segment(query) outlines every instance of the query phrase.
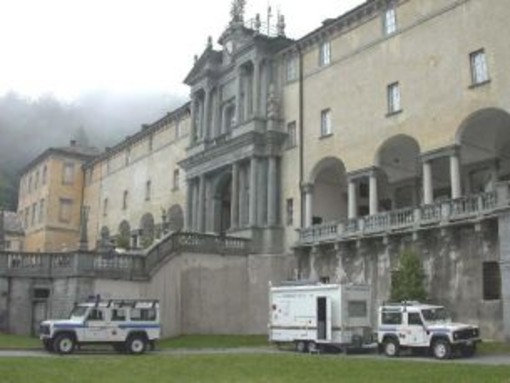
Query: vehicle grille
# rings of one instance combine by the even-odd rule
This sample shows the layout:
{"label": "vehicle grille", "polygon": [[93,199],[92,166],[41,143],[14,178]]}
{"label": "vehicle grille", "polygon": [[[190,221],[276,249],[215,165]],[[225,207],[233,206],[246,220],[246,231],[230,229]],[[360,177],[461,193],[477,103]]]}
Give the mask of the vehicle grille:
{"label": "vehicle grille", "polygon": [[454,335],[454,339],[457,340],[465,340],[469,339],[478,338],[479,334],[479,333],[478,329],[474,328],[476,329],[467,329],[456,331]]}

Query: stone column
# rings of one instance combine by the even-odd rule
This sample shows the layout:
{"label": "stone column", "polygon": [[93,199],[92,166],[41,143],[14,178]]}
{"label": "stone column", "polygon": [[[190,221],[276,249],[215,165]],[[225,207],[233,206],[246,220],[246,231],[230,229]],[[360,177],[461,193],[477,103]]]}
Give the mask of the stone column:
{"label": "stone column", "polygon": [[271,156],[268,160],[268,173],[267,196],[267,202],[268,226],[275,226],[277,223],[278,212],[277,211],[278,207],[277,200],[277,185],[278,181],[277,166],[277,157]]}
{"label": "stone column", "polygon": [[193,184],[191,180],[187,180],[186,183],[186,219],[185,226],[187,231],[192,231],[193,229]]}
{"label": "stone column", "polygon": [[219,135],[219,130],[218,126],[219,120],[219,102],[218,93],[216,89],[214,89],[211,94],[211,125],[210,123],[211,128],[209,138],[214,138]]}
{"label": "stone column", "polygon": [[192,193],[192,202],[192,230],[196,232],[198,231],[198,201],[199,197],[198,188],[198,181],[196,177],[193,182]]}
{"label": "stone column", "polygon": [[253,103],[253,116],[255,117],[259,116],[260,108],[260,91],[259,93],[260,85],[260,73],[261,61],[257,59],[254,63],[254,68],[253,87],[252,91],[253,91],[252,99]]}
{"label": "stone column", "polygon": [[240,124],[242,119],[242,113],[244,109],[243,101],[242,98],[243,76],[243,71],[241,67],[239,67],[237,71],[236,86],[236,111],[235,109],[236,115],[236,125]]}
{"label": "stone column", "polygon": [[451,189],[451,198],[454,199],[460,198],[462,193],[461,185],[460,166],[459,156],[456,150],[450,156],[450,167]]}
{"label": "stone column", "polygon": [[305,218],[305,227],[309,227],[312,226],[313,216],[312,208],[313,202],[313,184],[306,184],[303,188],[303,192],[305,195],[305,210],[304,214]]}
{"label": "stone column", "polygon": [[191,143],[192,143],[196,142],[197,132],[197,128],[196,124],[197,114],[196,101],[195,96],[193,93],[191,96],[191,132],[190,139]]}
{"label": "stone column", "polygon": [[257,225],[260,226],[265,225],[267,217],[266,213],[267,203],[267,165],[267,158],[259,158],[258,160],[257,173],[258,171],[257,182]]}
{"label": "stone column", "polygon": [[203,112],[204,117],[202,120],[202,137],[206,140],[211,136],[211,132],[212,120],[210,119],[211,113],[211,89],[209,88],[205,90],[204,107],[204,114]]}
{"label": "stone column", "polygon": [[423,202],[425,205],[433,203],[433,188],[432,169],[432,165],[430,160],[425,160],[423,163]]}
{"label": "stone column", "polygon": [[249,186],[250,190],[249,197],[249,222],[250,226],[255,226],[257,223],[257,182],[258,164],[258,160],[256,157],[252,157],[250,163],[250,182]]}
{"label": "stone column", "polygon": [[247,179],[245,170],[245,166],[239,166],[239,190],[238,215],[239,227],[244,227],[246,224],[246,211],[247,213],[246,204],[246,187]]}
{"label": "stone column", "polygon": [[231,228],[236,229],[239,227],[239,167],[238,163],[233,163],[232,168],[232,178],[231,201]]}
{"label": "stone column", "polygon": [[369,213],[370,215],[374,215],[378,213],[378,207],[379,201],[378,197],[377,180],[377,172],[374,170],[370,172],[369,177]]}
{"label": "stone column", "polygon": [[358,206],[357,205],[357,184],[356,180],[351,178],[348,183],[348,217],[349,219],[353,219],[357,217]]}
{"label": "stone column", "polygon": [[199,177],[198,184],[198,192],[197,215],[197,232],[205,232],[204,222],[205,223],[204,219],[205,203],[205,177],[203,174]]}

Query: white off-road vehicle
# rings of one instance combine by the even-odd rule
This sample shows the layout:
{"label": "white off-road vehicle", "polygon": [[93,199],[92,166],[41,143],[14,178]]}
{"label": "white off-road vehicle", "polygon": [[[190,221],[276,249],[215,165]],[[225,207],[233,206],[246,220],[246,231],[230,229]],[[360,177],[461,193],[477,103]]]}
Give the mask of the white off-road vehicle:
{"label": "white off-road vehicle", "polygon": [[464,356],[472,356],[476,351],[476,344],[481,341],[479,327],[472,325],[452,322],[446,309],[442,306],[423,304],[416,302],[404,302],[396,304],[387,304],[379,308],[378,317],[378,340],[379,350],[384,352],[387,356],[394,357],[399,355],[400,350],[407,349],[414,351],[430,351],[437,359],[447,359],[451,357],[453,352],[458,351]]}
{"label": "white off-road vehicle", "polygon": [[134,354],[141,354],[145,352],[148,346],[154,348],[155,341],[160,338],[160,325],[159,302],[155,300],[124,300],[118,299],[102,300],[98,297],[92,301],[76,304],[70,315],[69,319],[61,320],[47,320],[40,323],[40,337],[46,350],[63,354],[69,354],[73,352],[76,346],[95,344],[111,344],[116,351]]}

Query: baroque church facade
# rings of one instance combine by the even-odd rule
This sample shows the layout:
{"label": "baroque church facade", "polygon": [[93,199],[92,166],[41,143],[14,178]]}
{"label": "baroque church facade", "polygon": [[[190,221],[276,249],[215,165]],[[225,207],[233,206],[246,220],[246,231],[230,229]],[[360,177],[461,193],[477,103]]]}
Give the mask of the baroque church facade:
{"label": "baroque church facade", "polygon": [[[60,251],[73,249],[73,240],[37,240],[50,226],[74,235],[74,246],[92,251],[113,245],[129,249],[152,249],[170,233],[201,233],[214,239],[237,238],[249,243],[249,253],[278,264],[271,273],[266,265],[248,270],[249,278],[263,286],[254,300],[263,305],[268,281],[288,278],[372,284],[374,304],[388,299],[392,272],[398,265],[398,257],[404,248],[413,248],[423,261],[430,298],[448,305],[462,320],[478,322],[489,338],[510,338],[510,212],[510,73],[507,69],[510,57],[505,39],[510,9],[504,1],[462,0],[369,0],[341,16],[325,20],[321,26],[296,41],[286,37],[283,15],[272,25],[265,25],[258,16],[246,21],[241,1],[234,3],[231,22],[218,40],[220,49],[215,49],[211,39],[183,81],[190,87],[190,101],[111,148],[84,161],[79,173],[84,187],[43,208],[73,212],[54,214],[56,225],[42,224],[50,214],[41,213],[27,185],[41,164],[34,160],[21,178],[19,215],[25,223],[26,251]],[[244,332],[257,332],[264,328],[264,309],[258,322]],[[61,183],[61,169],[48,182]],[[30,230],[30,222],[40,222],[40,230]]]}

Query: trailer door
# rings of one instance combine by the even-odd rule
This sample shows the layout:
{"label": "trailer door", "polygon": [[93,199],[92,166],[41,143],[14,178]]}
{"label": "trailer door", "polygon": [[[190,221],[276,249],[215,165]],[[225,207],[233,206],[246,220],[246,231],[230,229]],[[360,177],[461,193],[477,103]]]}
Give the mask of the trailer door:
{"label": "trailer door", "polygon": [[323,340],[330,341],[332,336],[331,329],[331,299],[328,297],[317,297],[317,340]]}

